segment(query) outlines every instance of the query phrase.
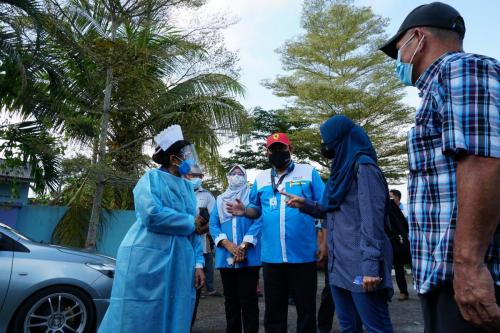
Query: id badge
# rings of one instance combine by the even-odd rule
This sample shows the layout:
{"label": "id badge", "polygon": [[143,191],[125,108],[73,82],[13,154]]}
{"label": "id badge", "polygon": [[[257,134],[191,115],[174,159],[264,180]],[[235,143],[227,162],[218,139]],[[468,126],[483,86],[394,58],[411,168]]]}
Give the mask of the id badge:
{"label": "id badge", "polygon": [[278,206],[277,199],[276,197],[271,197],[269,200],[269,205],[272,210],[278,209],[277,208],[277,204]]}

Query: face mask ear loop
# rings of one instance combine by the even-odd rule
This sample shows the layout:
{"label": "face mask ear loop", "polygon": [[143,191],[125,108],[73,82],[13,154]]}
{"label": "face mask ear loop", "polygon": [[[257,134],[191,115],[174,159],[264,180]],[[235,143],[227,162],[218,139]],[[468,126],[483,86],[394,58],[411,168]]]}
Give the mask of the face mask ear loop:
{"label": "face mask ear loop", "polygon": [[399,49],[400,52],[415,36],[415,34],[411,34],[413,35],[405,42],[403,44]]}
{"label": "face mask ear loop", "polygon": [[425,37],[424,35],[421,40],[419,42],[412,57],[411,58],[409,63],[412,63],[413,60],[418,50],[418,49],[420,46]]}

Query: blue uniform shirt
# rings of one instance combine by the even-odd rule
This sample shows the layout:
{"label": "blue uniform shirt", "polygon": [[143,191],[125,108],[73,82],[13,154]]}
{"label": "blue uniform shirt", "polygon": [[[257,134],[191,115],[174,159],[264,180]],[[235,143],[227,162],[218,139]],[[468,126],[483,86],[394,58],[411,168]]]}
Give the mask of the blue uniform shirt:
{"label": "blue uniform shirt", "polygon": [[217,269],[226,268],[239,268],[251,266],[261,266],[260,256],[261,250],[260,238],[261,224],[261,219],[252,220],[245,217],[233,217],[221,223],[219,213],[219,209],[220,200],[216,202],[217,206],[212,210],[210,218],[209,229],[217,247],[223,239],[227,239],[237,245],[239,245],[244,241],[254,245],[246,250],[246,261],[232,265],[228,263],[227,259],[233,256],[224,247],[218,247],[215,253],[215,266]]}
{"label": "blue uniform shirt", "polygon": [[292,163],[283,175],[277,176],[275,169],[268,169],[260,173],[257,177],[250,193],[250,202],[248,207],[256,209],[261,212],[262,223],[261,242],[261,258],[264,263],[301,263],[312,262],[316,260],[316,242],[315,221],[312,217],[286,205],[286,197],[280,194],[278,190],[283,190],[288,193],[298,195],[316,201],[321,201],[324,189],[324,184],[318,172],[310,165]]}

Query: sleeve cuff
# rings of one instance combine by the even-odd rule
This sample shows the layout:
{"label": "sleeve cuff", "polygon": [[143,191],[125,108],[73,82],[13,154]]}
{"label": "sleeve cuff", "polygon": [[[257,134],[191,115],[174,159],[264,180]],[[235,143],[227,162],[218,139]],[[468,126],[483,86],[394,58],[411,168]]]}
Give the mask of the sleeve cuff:
{"label": "sleeve cuff", "polygon": [[216,237],[214,241],[215,245],[215,246],[219,246],[219,242],[220,242],[225,239],[228,239],[226,234],[222,233],[217,237]]}
{"label": "sleeve cuff", "polygon": [[363,260],[361,264],[362,272],[364,276],[376,277],[380,277],[379,266],[379,261],[377,260]]}
{"label": "sleeve cuff", "polygon": [[203,269],[204,268],[203,264],[199,263],[196,263],[195,266],[196,270],[198,268],[202,268]]}
{"label": "sleeve cuff", "polygon": [[245,235],[243,239],[243,242],[245,242],[253,244],[253,246],[256,246],[258,241],[257,240],[253,235]]}

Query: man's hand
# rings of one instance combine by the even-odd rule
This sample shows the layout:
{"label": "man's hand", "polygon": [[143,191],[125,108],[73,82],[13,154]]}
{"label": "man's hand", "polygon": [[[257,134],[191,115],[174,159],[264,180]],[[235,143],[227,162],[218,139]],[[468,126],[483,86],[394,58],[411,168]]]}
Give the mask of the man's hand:
{"label": "man's hand", "polygon": [[226,206],[227,211],[234,216],[244,216],[245,212],[245,205],[238,199],[236,199],[236,201],[232,203],[227,203]]}
{"label": "man's hand", "polygon": [[205,284],[205,276],[204,272],[202,268],[196,268],[195,271],[195,288],[198,289],[202,288]]}
{"label": "man's hand", "polygon": [[454,267],[454,278],[453,282],[456,302],[464,319],[491,332],[500,332],[500,307],[496,304],[494,284],[491,274],[484,264],[474,266],[455,262]]}
{"label": "man's hand", "polygon": [[206,224],[206,219],[199,215],[197,215],[195,221],[195,232],[200,235],[204,233],[205,232],[203,229],[203,225]]}
{"label": "man's hand", "polygon": [[283,191],[280,191],[280,193],[288,198],[286,202],[287,205],[294,208],[303,208],[305,204],[305,198],[295,195],[287,193]]}
{"label": "man's hand", "polygon": [[380,283],[382,279],[379,277],[377,277],[363,276],[363,281],[362,285],[364,290],[370,292],[375,290]]}

